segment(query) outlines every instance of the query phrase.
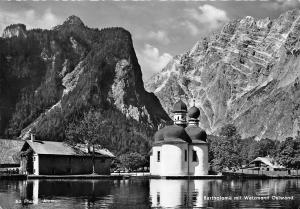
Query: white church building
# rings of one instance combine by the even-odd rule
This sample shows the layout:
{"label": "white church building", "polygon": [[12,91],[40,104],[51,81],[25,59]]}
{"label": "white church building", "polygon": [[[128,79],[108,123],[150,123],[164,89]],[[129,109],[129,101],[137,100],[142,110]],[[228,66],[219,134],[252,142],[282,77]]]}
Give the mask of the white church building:
{"label": "white church building", "polygon": [[208,175],[208,171],[209,167],[208,162],[208,150],[207,135],[205,131],[199,127],[199,122],[198,118],[200,115],[200,110],[195,105],[187,111],[187,106],[183,101],[179,100],[173,107],[174,119],[174,124],[163,128],[157,131],[154,137],[155,140],[150,158],[150,171],[151,175],[164,177],[199,176]]}

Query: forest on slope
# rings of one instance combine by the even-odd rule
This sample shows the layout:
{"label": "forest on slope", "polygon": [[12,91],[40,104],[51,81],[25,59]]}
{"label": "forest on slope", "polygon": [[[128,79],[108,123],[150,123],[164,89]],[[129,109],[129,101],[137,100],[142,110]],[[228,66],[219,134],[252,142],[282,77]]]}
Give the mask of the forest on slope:
{"label": "forest on slope", "polygon": [[111,131],[105,134],[111,141],[110,147],[117,153],[135,151],[146,154],[150,149],[153,133],[161,122],[171,120],[161,106],[159,101],[154,94],[145,91],[140,67],[134,50],[130,32],[122,28],[106,28],[101,30],[88,28],[77,16],[71,16],[61,25],[55,27],[51,30],[44,30],[38,29],[26,30],[26,26],[20,24],[8,26],[0,39],[0,138],[13,138],[28,139],[30,133],[34,130],[37,139],[43,140],[66,141],[66,130],[70,123],[81,121],[85,113],[94,110],[102,114],[110,123],[112,127]]}

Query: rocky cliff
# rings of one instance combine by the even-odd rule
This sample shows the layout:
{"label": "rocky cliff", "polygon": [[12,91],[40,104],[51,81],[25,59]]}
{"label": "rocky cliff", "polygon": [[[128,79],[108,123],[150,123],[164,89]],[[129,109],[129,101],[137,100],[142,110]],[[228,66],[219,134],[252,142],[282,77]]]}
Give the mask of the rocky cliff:
{"label": "rocky cliff", "polygon": [[5,30],[3,32],[2,37],[4,38],[19,37],[23,37],[25,38],[27,36],[26,31],[27,33],[26,28],[27,27],[23,24],[15,24],[11,25],[5,28]]}
{"label": "rocky cliff", "polygon": [[30,131],[34,128],[40,139],[49,140],[64,140],[64,130],[68,123],[82,117],[83,112],[92,109],[98,109],[105,112],[110,111],[114,115],[119,115],[120,121],[123,117],[128,121],[135,121],[148,127],[156,128],[162,120],[170,120],[155,94],[145,91],[140,67],[134,49],[130,33],[122,28],[108,28],[100,30],[88,28],[77,16],[71,16],[61,25],[55,27],[51,30],[43,30],[39,29],[27,30],[25,26],[13,25],[6,28],[0,41],[0,136],[27,138]]}
{"label": "rocky cliff", "polygon": [[146,85],[146,89],[155,93],[168,113],[174,101],[174,95],[180,95],[191,103],[191,98],[195,98],[196,104],[201,110],[201,126],[211,133],[217,133],[222,125],[230,123],[235,125],[242,137],[249,137],[266,138],[282,140],[289,136],[299,135],[300,131],[300,32],[300,10],[293,10],[282,14],[279,18],[272,20],[268,18],[262,19],[257,19],[248,16],[228,23],[217,33],[203,39],[195,44],[193,48],[185,53],[174,57],[168,65],[159,73],[151,78]]}

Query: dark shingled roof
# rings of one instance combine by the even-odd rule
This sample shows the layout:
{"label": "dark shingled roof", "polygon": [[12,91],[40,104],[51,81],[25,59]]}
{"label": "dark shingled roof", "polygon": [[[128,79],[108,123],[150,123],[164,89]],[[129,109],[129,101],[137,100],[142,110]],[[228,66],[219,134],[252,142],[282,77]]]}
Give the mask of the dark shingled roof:
{"label": "dark shingled roof", "polygon": [[[167,126],[157,131],[154,136],[156,146],[157,145],[167,143],[198,143],[200,144],[207,143],[207,139],[206,141],[207,136],[206,132],[197,126],[191,124],[187,127],[185,128],[181,126],[175,124],[173,125]],[[185,103],[180,100],[176,102],[173,108],[173,113],[186,113],[187,111],[187,107]],[[200,111],[197,107],[193,106],[193,107],[189,109],[188,115],[190,118],[190,122],[198,122],[198,119],[197,119],[200,115]]]}
{"label": "dark shingled roof", "polygon": [[182,112],[186,113],[187,111],[187,107],[185,103],[181,100],[178,101],[174,104],[172,112],[174,113],[178,113]]}
{"label": "dark shingled roof", "polygon": [[187,134],[184,128],[180,126],[176,125],[172,125],[164,128],[163,137],[164,135],[164,141],[180,140],[182,140],[186,142],[191,142],[191,140]]}
{"label": "dark shingled roof", "polygon": [[199,127],[197,126],[187,126],[185,129],[187,133],[193,142],[197,142],[197,140],[199,141],[206,142],[207,140],[207,135],[205,131]]}
{"label": "dark shingled roof", "polygon": [[173,142],[188,142],[188,143],[192,142],[190,138],[183,127],[176,125],[169,125],[171,126],[167,126],[157,131],[154,136],[156,144],[157,143],[164,142],[164,143]]}
{"label": "dark shingled roof", "polygon": [[0,164],[18,164],[20,163],[16,156],[17,156],[25,142],[26,141],[20,140],[14,140],[4,139],[0,139]]}
{"label": "dark shingled roof", "polygon": [[174,143],[178,142],[178,143],[182,142],[193,143],[201,143],[199,144],[207,143],[207,136],[206,132],[202,129],[200,127],[191,125],[184,128],[178,125],[171,125],[163,128],[157,131],[154,136],[155,140],[155,144],[168,143]]}
{"label": "dark shingled roof", "polygon": [[198,108],[194,106],[192,107],[188,110],[188,116],[191,118],[196,119],[200,116],[200,112],[199,108]]}

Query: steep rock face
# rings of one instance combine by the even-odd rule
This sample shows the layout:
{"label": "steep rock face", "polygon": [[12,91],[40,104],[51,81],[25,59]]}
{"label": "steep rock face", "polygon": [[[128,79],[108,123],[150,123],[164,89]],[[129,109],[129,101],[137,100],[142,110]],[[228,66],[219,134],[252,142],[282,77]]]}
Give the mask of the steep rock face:
{"label": "steep rock face", "polygon": [[293,10],[285,13],[275,20],[270,20],[269,18],[257,20],[252,17],[247,17],[229,22],[220,32],[197,42],[193,48],[184,54],[177,56],[159,73],[153,76],[146,85],[146,90],[154,92],[157,96],[168,113],[174,101],[174,95],[183,95],[190,104],[193,96],[196,100],[196,104],[201,110],[201,126],[211,133],[217,133],[220,127],[229,123],[235,124],[242,137],[256,136],[258,138],[268,138],[282,140],[287,137],[299,135],[300,127],[300,64],[299,49],[300,43],[299,39],[300,31],[300,10]]}
{"label": "steep rock face", "polygon": [[10,38],[15,36],[16,37],[24,37],[28,36],[26,34],[26,26],[22,24],[14,24],[12,25],[11,25],[5,28],[5,30],[3,32],[2,37],[5,38]]}
{"label": "steep rock face", "polygon": [[148,127],[156,128],[162,120],[169,120],[168,116],[154,94],[145,91],[140,67],[134,50],[130,33],[122,28],[93,29],[87,28],[77,16],[71,16],[61,25],[57,26],[51,30],[34,29],[26,32],[27,37],[11,36],[4,36],[0,41],[0,62],[0,134],[9,137],[19,136],[24,139],[28,137],[29,132],[34,128],[41,139],[48,140],[62,140],[64,136],[64,130],[70,121],[78,120],[84,112],[94,108],[106,111],[112,111],[121,115],[125,115],[128,121],[134,120]]}

